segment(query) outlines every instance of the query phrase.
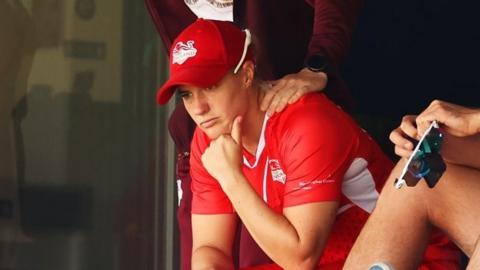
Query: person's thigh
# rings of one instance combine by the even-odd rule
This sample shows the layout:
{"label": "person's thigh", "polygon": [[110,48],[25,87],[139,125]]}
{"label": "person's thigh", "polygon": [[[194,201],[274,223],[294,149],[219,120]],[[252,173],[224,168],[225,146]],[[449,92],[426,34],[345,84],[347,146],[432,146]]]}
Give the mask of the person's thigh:
{"label": "person's thigh", "polygon": [[403,188],[399,190],[395,189],[393,185],[394,178],[399,175],[404,163],[400,162],[393,170],[381,193],[375,209],[362,230],[353,247],[343,269],[366,269],[375,262],[387,262],[397,270],[404,269],[414,269],[419,264],[430,235],[431,227],[428,222],[428,211],[425,201],[418,188]]}
{"label": "person's thigh", "polygon": [[407,187],[398,190],[393,187],[393,182],[399,174],[404,163],[400,162],[394,169],[382,192],[376,207],[353,247],[344,269],[367,269],[372,263],[380,261],[389,262],[396,270],[405,269],[414,269],[420,262],[429,237],[432,224],[445,231],[451,238],[467,255],[471,255],[480,231],[480,221],[476,218],[480,213],[480,171],[468,168],[449,164],[444,175],[435,188],[429,189],[423,180],[415,188]]}
{"label": "person's thigh", "polygon": [[480,171],[475,169],[462,166],[447,164],[447,169],[435,188],[431,189],[427,187],[423,187],[428,209],[428,214],[430,222],[444,231],[457,246],[459,246],[467,256],[471,256],[475,248],[476,241],[480,234]]}

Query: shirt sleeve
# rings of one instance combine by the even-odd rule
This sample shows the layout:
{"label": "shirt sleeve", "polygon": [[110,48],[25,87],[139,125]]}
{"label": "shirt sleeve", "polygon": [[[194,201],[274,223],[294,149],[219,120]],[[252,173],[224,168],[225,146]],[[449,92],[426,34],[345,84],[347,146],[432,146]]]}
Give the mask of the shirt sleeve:
{"label": "shirt sleeve", "polygon": [[234,211],[233,207],[217,180],[210,175],[203,166],[201,160],[201,156],[209,145],[210,141],[205,134],[198,129],[196,129],[192,142],[191,148],[190,165],[190,172],[192,179],[192,214],[214,214],[233,213]]}
{"label": "shirt sleeve", "polygon": [[197,18],[184,2],[185,1],[171,0],[164,0],[160,1],[156,0],[145,0],[146,7],[163,42],[163,44],[167,52],[169,51],[175,38],[189,25],[194,22]]}
{"label": "shirt sleeve", "polygon": [[312,34],[308,50],[307,57],[313,54],[322,53],[329,59],[330,63],[333,67],[338,68],[340,63],[342,62],[350,46],[352,33],[357,21],[358,15],[364,2],[363,0],[306,0],[314,9],[314,17]]}
{"label": "shirt sleeve", "polygon": [[319,201],[340,201],[343,177],[353,159],[359,140],[355,127],[345,113],[329,102],[324,104],[313,104],[313,106],[302,106],[284,122],[285,130],[280,140],[281,145],[280,149],[282,158],[285,165],[287,178],[285,184],[284,207]]}

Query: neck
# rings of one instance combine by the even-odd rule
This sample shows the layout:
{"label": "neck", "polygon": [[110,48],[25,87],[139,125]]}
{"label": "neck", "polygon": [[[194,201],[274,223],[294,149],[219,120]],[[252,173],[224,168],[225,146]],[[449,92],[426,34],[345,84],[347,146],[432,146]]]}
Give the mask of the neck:
{"label": "neck", "polygon": [[244,117],[242,127],[243,134],[242,138],[243,146],[250,154],[255,154],[257,149],[265,116],[265,112],[261,111],[260,107],[261,101],[264,95],[264,91],[260,88],[260,83],[255,83],[252,87],[251,91],[250,100],[250,104],[249,109]]}

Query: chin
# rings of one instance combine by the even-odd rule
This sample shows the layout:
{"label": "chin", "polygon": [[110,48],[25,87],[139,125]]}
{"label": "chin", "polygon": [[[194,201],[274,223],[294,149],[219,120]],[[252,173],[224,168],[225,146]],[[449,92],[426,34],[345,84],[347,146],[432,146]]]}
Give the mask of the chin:
{"label": "chin", "polygon": [[228,134],[231,132],[226,132],[225,129],[217,127],[213,127],[206,129],[202,129],[202,130],[209,138],[209,139],[213,140],[219,137],[220,135],[224,134]]}

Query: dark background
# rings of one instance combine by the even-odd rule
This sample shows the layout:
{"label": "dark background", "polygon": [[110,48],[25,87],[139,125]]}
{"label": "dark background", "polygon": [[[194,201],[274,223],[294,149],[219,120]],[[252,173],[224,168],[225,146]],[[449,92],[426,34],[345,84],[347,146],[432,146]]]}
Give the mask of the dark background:
{"label": "dark background", "polygon": [[435,98],[467,106],[480,107],[480,18],[478,14],[480,3],[475,1],[425,0],[386,1],[378,0],[367,0],[359,18],[358,24],[353,36],[351,50],[343,66],[342,71],[357,104],[354,116],[363,127],[369,131],[391,157],[395,158],[392,145],[387,138],[390,131],[400,123],[401,117],[406,114],[418,114]]}
{"label": "dark background", "polygon": [[480,73],[480,17],[478,13],[480,6],[479,1],[419,0],[393,1],[367,0],[354,35],[350,54],[344,66],[344,74],[358,103],[358,111],[362,113],[370,113],[396,117],[408,113],[418,113],[434,99],[440,99],[468,106],[480,106]]}

